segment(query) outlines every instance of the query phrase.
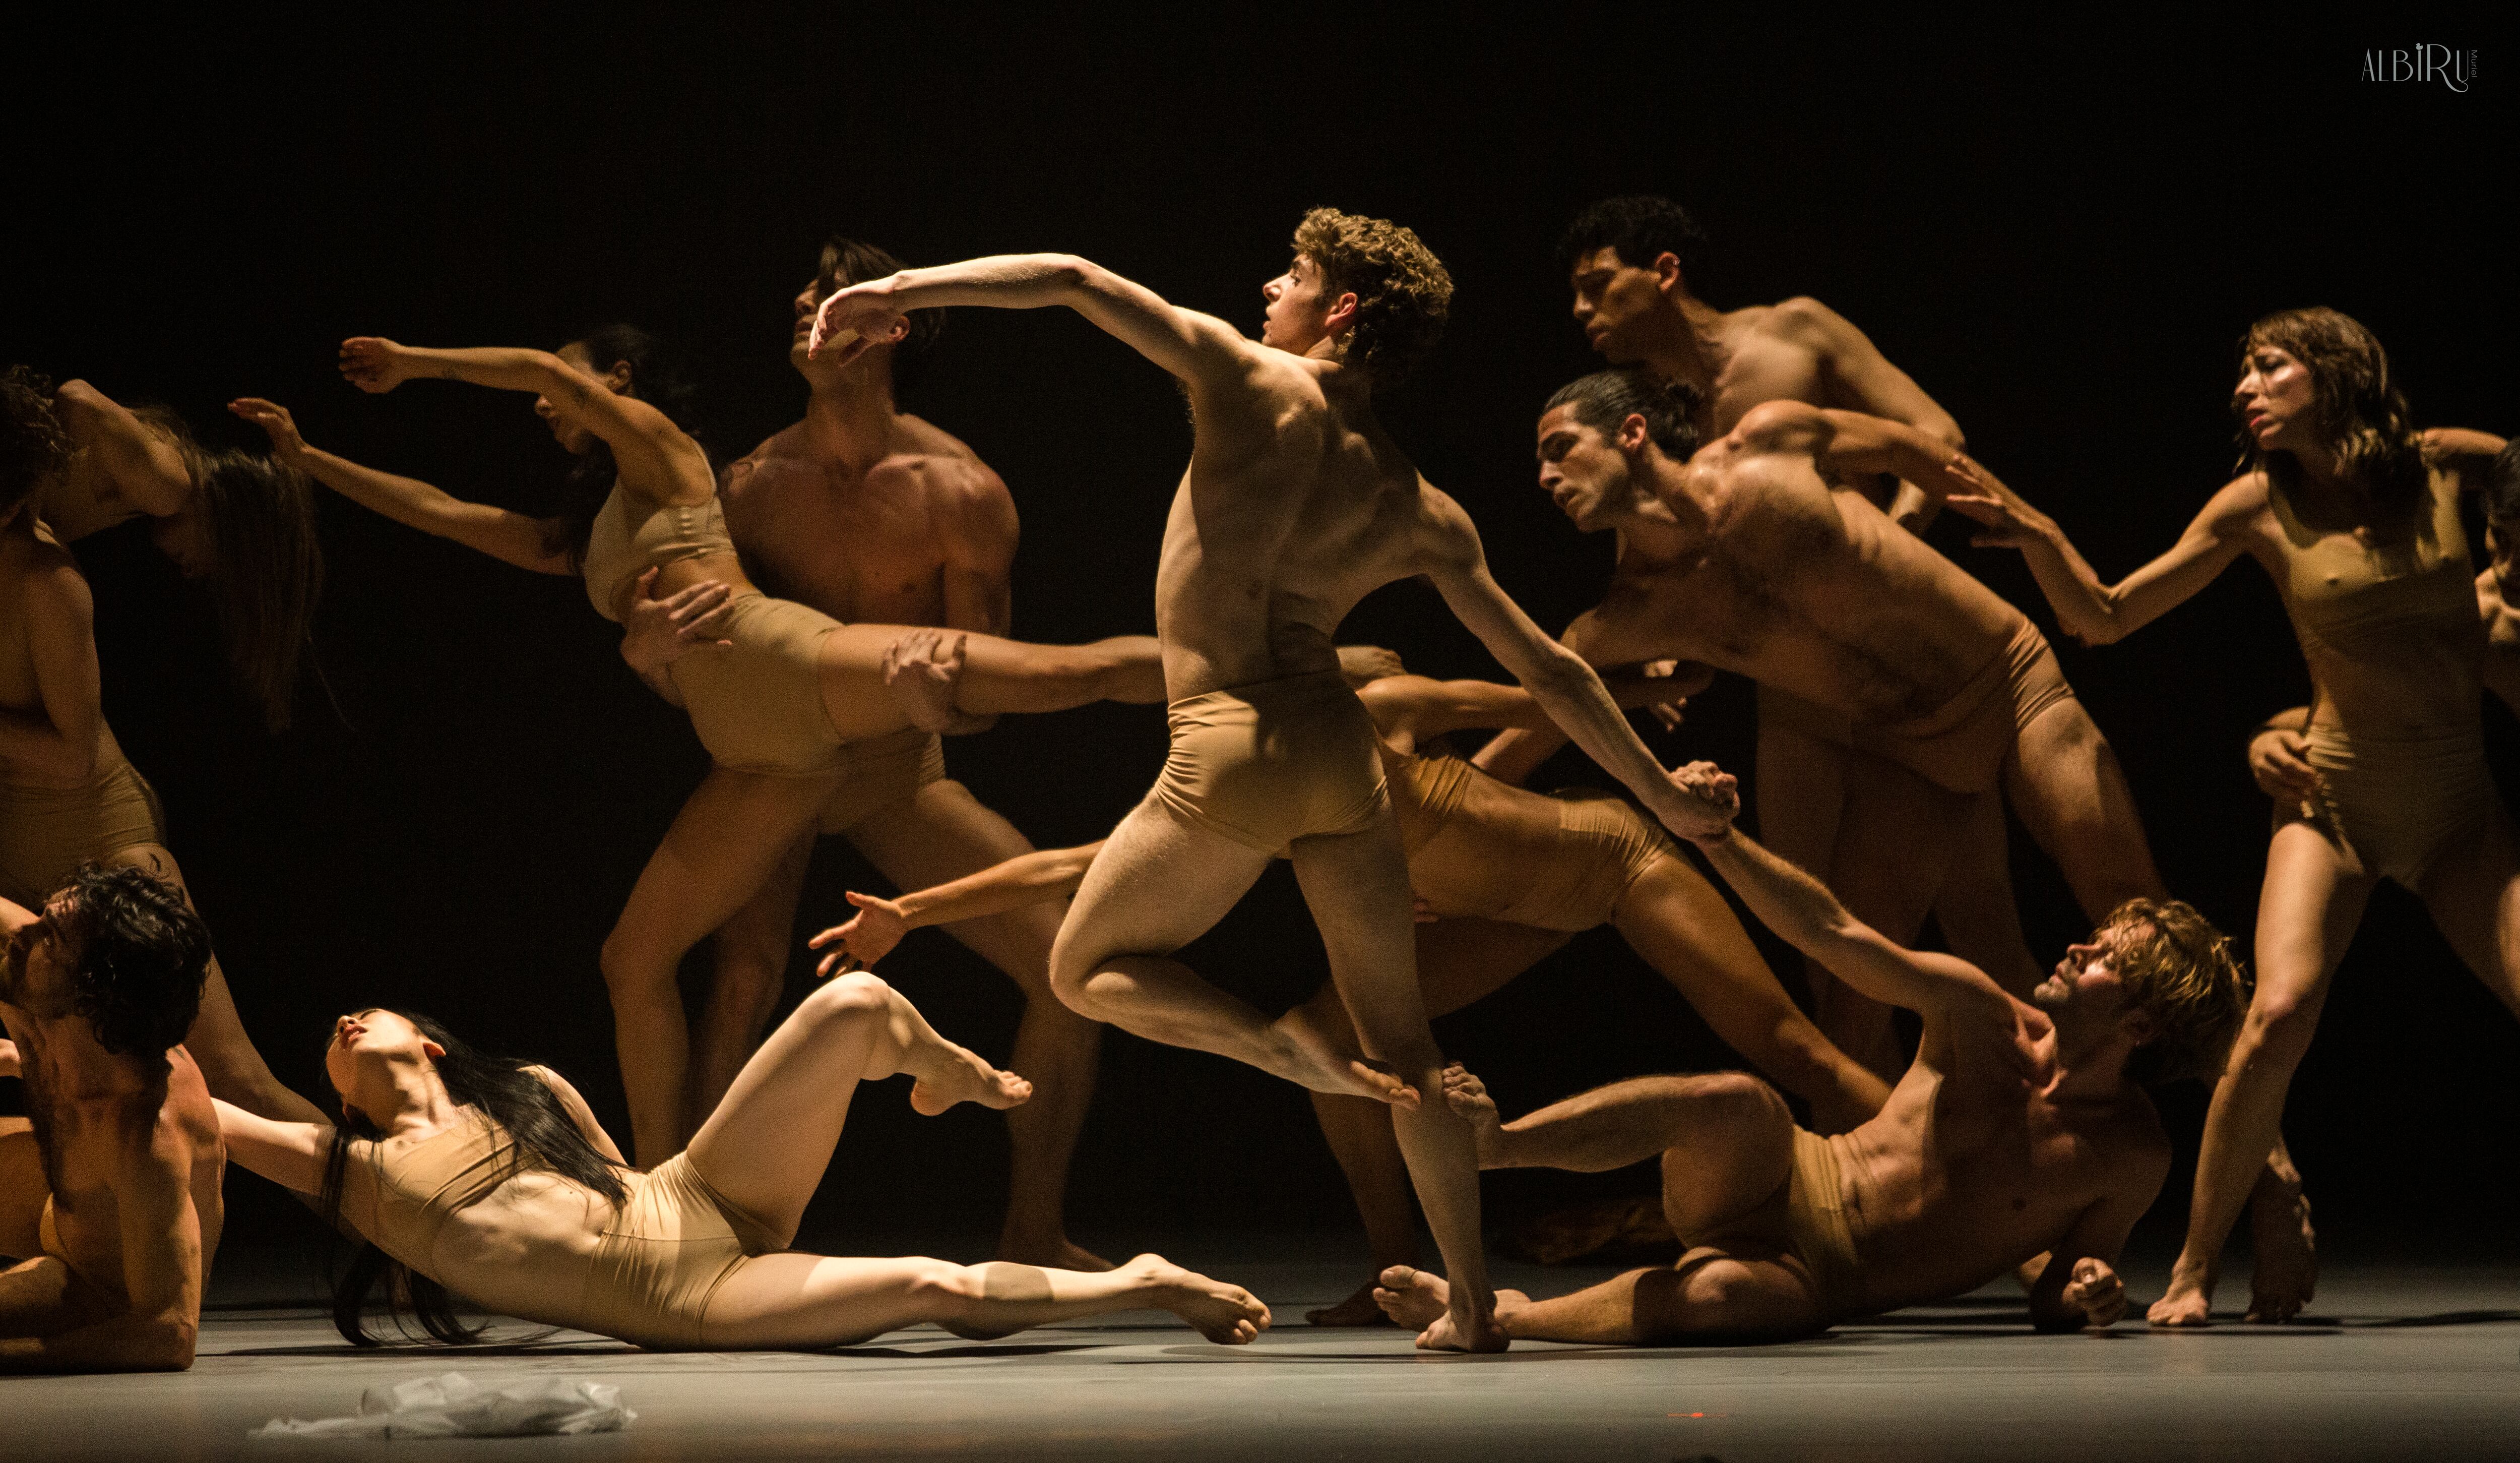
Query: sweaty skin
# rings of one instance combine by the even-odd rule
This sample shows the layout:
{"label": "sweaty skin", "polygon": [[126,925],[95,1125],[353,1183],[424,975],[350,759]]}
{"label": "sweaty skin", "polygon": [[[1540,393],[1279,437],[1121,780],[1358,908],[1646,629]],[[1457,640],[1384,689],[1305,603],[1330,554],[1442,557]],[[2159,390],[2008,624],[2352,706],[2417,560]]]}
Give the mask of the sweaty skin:
{"label": "sweaty skin", "polygon": [[[880,336],[909,309],[927,305],[1071,306],[1173,374],[1188,389],[1194,427],[1193,451],[1166,526],[1155,594],[1167,690],[1176,705],[1210,693],[1337,673],[1333,630],[1363,595],[1395,579],[1427,574],[1462,620],[1609,767],[1659,812],[1677,797],[1583,661],[1550,642],[1492,581],[1467,515],[1421,477],[1372,414],[1371,379],[1341,362],[1359,303],[1304,255],[1263,289],[1268,324],[1259,342],[1073,256],[1034,255],[976,260],[854,287],[825,301],[817,339],[844,329]],[[1296,838],[1290,852],[1368,1058],[1389,1066],[1379,1071],[1217,991],[1166,956],[1222,917],[1267,867],[1269,855],[1150,797],[1120,825],[1064,921],[1052,968],[1059,994],[1083,1012],[1154,1038],[1230,1055],[1313,1088],[1390,1100],[1401,1144],[1459,1291],[1448,1313],[1420,1334],[1421,1346],[1493,1349],[1506,1344],[1491,1320],[1466,1131],[1439,1103],[1417,1103],[1441,1077],[1416,982],[1404,856],[1388,808],[1367,807],[1354,832]]]}
{"label": "sweaty skin", "polygon": [[41,916],[0,899],[0,929],[9,942],[0,979],[0,1013],[15,1040],[0,1043],[0,1074],[22,1075],[38,1167],[33,1194],[13,1194],[10,1211],[38,1207],[38,1249],[0,1272],[0,1373],[182,1370],[193,1362],[204,1275],[221,1234],[224,1153],[208,1088],[183,1047],[141,1057],[114,1056],[99,1046],[87,1022],[70,1008],[55,908]]}
{"label": "sweaty skin", "polygon": [[[2126,1305],[2113,1267],[2128,1233],[2158,1193],[2171,1154],[2149,1100],[2124,1076],[2124,1061],[2149,1034],[2110,966],[2108,936],[2071,949],[2027,1004],[2002,991],[1983,972],[1951,956],[1900,948],[1851,917],[1820,884],[1713,817],[1737,805],[1728,777],[1695,763],[1712,816],[1693,841],[1762,921],[1869,993],[1923,1017],[1920,1050],[1879,1115],[1846,1135],[1822,1141],[1796,1132],[1773,1091],[1739,1074],[1634,1079],[1502,1124],[1481,1083],[1456,1068],[1447,1094],[1479,1126],[1483,1166],[1603,1169],[1660,1155],[1670,1219],[1690,1248],[1675,1268],[1639,1270],[1575,1295],[1540,1301],[1503,1292],[1498,1316],[1511,1336],[1574,1342],[1655,1344],[1718,1336],[1778,1339],[1810,1334],[1844,1319],[1962,1293],[2048,1252],[2029,1303],[2033,1324],[2046,1331],[2114,1323]],[[1387,1272],[1379,1299],[1404,1324],[1443,1299],[1444,1283],[1404,1267]],[[1822,1209],[1842,1211],[1846,1251],[1822,1256],[1788,1215]],[[1805,1181],[1830,1173],[1825,1194],[1807,1193]],[[1814,1166],[1802,1154],[1823,1144],[1829,1162]]]}

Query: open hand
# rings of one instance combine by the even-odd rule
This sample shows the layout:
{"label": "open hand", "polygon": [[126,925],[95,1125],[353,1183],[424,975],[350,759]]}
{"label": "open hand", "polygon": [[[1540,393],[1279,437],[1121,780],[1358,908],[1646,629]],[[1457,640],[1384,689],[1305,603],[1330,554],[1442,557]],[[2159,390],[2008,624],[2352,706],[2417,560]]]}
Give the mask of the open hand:
{"label": "open hand", "polygon": [[404,347],[383,338],[354,337],[342,342],[339,352],[339,368],[346,379],[361,389],[373,393],[388,391],[414,375],[412,354]]}
{"label": "open hand", "polygon": [[2128,1301],[2121,1279],[2109,1264],[2095,1257],[2086,1257],[2076,1261],[2070,1279],[2061,1294],[2062,1303],[2083,1309],[2087,1326],[2102,1328],[2113,1325],[2127,1310]]}
{"label": "open hand", "polygon": [[2306,760],[2307,740],[2303,733],[2283,728],[2270,728],[2259,733],[2248,746],[2248,763],[2252,775],[2260,789],[2282,804],[2305,803],[2317,796],[2320,786],[2319,773]]}
{"label": "open hand", "polygon": [[1960,484],[1960,490],[1944,492],[1942,502],[1978,524],[1982,529],[1971,538],[1974,546],[2025,548],[2045,535],[2047,518],[1966,454],[1956,454],[1946,466],[1947,476]]}
{"label": "open hand", "polygon": [[909,930],[907,913],[898,901],[849,891],[844,896],[860,912],[843,924],[824,930],[809,940],[809,947],[819,949],[835,942],[844,948],[827,955],[817,965],[817,976],[825,978],[854,970],[871,968],[900,942]]}
{"label": "open hand", "polygon": [[880,662],[886,687],[912,725],[928,732],[951,732],[971,721],[954,703],[966,663],[968,635],[964,632],[924,627],[906,631],[887,646]]}
{"label": "open hand", "polygon": [[625,624],[621,655],[634,670],[644,676],[659,671],[692,651],[733,648],[731,640],[719,638],[733,594],[731,587],[719,580],[703,579],[659,600],[652,595],[658,569],[652,567],[640,575]]}
{"label": "open hand", "polygon": [[273,456],[287,465],[296,467],[301,464],[306,445],[289,410],[265,398],[240,397],[228,403],[231,413],[262,429],[270,439]]}
{"label": "open hand", "polygon": [[1681,796],[1675,807],[1663,813],[1664,823],[1678,836],[1694,841],[1719,842],[1728,837],[1740,805],[1737,780],[1711,761],[1700,760],[1684,765],[1668,774],[1671,785]]}
{"label": "open hand", "polygon": [[875,344],[899,340],[907,333],[906,316],[891,304],[888,278],[845,287],[826,297],[819,306],[808,345],[808,356],[818,358],[831,351],[839,365],[849,363]]}

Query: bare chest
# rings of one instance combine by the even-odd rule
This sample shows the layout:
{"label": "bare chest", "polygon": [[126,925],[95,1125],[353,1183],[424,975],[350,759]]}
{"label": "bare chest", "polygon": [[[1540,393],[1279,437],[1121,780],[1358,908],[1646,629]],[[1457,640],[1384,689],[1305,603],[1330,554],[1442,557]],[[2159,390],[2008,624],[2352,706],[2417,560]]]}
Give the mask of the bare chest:
{"label": "bare chest", "polygon": [[1699,425],[1712,435],[1730,433],[1751,409],[1771,401],[1787,400],[1822,406],[1832,404],[1825,397],[1827,384],[1818,356],[1807,348],[1761,335],[1753,335],[1736,345],[1734,353],[1718,374],[1706,410],[1708,418]]}
{"label": "bare chest", "polygon": [[942,583],[945,559],[935,508],[919,488],[785,458],[731,469],[721,492],[728,527],[747,571],[769,594],[797,601],[846,622],[940,623],[944,608]]}

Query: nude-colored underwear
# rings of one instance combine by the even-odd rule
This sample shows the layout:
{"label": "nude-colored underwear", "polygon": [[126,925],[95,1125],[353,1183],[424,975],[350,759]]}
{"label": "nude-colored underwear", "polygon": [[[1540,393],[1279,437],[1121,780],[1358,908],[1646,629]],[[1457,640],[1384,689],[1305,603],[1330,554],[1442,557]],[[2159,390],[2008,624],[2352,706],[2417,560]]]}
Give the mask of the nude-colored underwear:
{"label": "nude-colored underwear", "polygon": [[1604,793],[1573,789],[1552,796],[1559,805],[1560,836],[1544,860],[1523,865],[1524,893],[1493,917],[1499,921],[1564,933],[1578,933],[1609,923],[1617,904],[1631,886],[1658,860],[1675,852],[1672,842],[1629,802]]}
{"label": "nude-colored underwear", "polygon": [[124,756],[109,731],[105,733],[95,774],[82,786],[65,789],[0,785],[0,896],[35,910],[80,863],[102,859],[140,845],[163,845],[162,814],[155,792]]}
{"label": "nude-colored underwear", "polygon": [[842,834],[875,814],[916,796],[922,789],[947,779],[940,735],[907,727],[900,732],[844,744],[838,751],[838,765],[843,780],[818,813],[819,831],[826,835]]}
{"label": "nude-colored underwear", "polygon": [[1858,1292],[1862,1269],[1845,1205],[1837,1156],[1830,1140],[1796,1126],[1785,1216],[1789,1248],[1809,1271],[1819,1311],[1823,1319],[1835,1319]]}
{"label": "nude-colored underwear", "polygon": [[2388,878],[2415,892],[2437,859],[2451,847],[2480,842],[2498,798],[2485,755],[2481,722],[2472,719],[2463,726],[2429,738],[2387,741],[2349,737],[2342,727],[2311,725],[2306,732],[2308,760],[2320,774],[2321,791],[2307,807],[2314,824],[2346,846],[2368,874]]}
{"label": "nude-colored underwear", "polygon": [[2043,633],[2025,617],[2007,646],[1940,709],[1922,717],[1893,725],[1855,722],[1851,731],[1852,746],[1889,758],[1949,791],[1967,796],[1997,787],[2004,759],[2015,749],[2020,733],[2050,708],[2075,696]]}
{"label": "nude-colored underwear", "polygon": [[1221,690],[1173,702],[1167,709],[1171,749],[1151,796],[1184,820],[1264,853],[1280,854],[1297,838],[1360,833],[1388,812],[1388,801],[1373,724],[1338,670],[1328,670]]}
{"label": "nude-colored underwear", "polygon": [[781,776],[825,776],[845,766],[844,746],[824,700],[820,664],[822,640],[841,623],[808,606],[750,592],[729,602],[717,634],[731,646],[705,648],[675,661],[668,671],[702,743],[717,765],[734,770]]}

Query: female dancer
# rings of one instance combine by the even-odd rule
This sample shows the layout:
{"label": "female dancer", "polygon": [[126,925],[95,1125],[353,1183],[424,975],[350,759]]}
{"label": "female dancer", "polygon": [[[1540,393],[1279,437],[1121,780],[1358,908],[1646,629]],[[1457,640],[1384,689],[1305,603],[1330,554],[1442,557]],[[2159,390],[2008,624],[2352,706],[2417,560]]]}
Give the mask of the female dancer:
{"label": "female dancer", "polygon": [[[684,954],[747,902],[836,789],[841,747],[902,730],[908,723],[882,688],[881,655],[900,627],[841,624],[807,607],[764,596],[745,576],[727,536],[707,455],[669,414],[638,394],[655,371],[652,339],[616,327],[551,352],[518,348],[418,349],[368,337],[345,342],[342,372],[371,393],[429,375],[536,394],[535,406],[562,444],[580,459],[570,512],[545,519],[456,499],[427,483],[366,468],[305,444],[288,411],[262,398],[240,398],[231,409],[267,430],[280,458],[374,511],[534,571],[583,575],[597,611],[617,621],[650,590],[670,594],[702,577],[724,581],[734,596],[707,623],[716,640],[676,663],[655,689],[688,711],[714,763],[645,868],[602,951],[639,1164],[652,1167],[680,1149],[688,1132],[689,1034],[675,977]],[[1154,639],[1125,636],[1080,647],[1048,647],[975,635],[958,709],[970,715],[1059,709],[1102,699],[1155,704],[1164,694]]]}
{"label": "female dancer", "polygon": [[[62,422],[61,399],[36,373],[13,366],[0,379],[0,896],[36,909],[82,863],[140,868],[181,889],[184,877],[166,846],[157,794],[126,758],[104,715],[90,589],[76,563],[38,512],[65,479],[94,484],[117,480],[105,465],[139,447],[112,433],[82,436]],[[212,958],[197,1021],[186,1041],[213,1093],[269,1118],[311,1118],[317,1110],[276,1079],[243,1029],[220,965]],[[307,492],[302,479],[267,461],[229,454],[208,477],[260,502],[284,502]]]}
{"label": "female dancer", "polygon": [[[1717,1035],[1791,1092],[1812,1102],[1817,1127],[1842,1132],[1879,1110],[1889,1088],[1836,1047],[1795,1007],[1722,896],[1664,835],[1625,801],[1605,795],[1545,797],[1483,775],[1443,743],[1444,734],[1472,727],[1548,726],[1547,712],[1521,687],[1400,674],[1372,678],[1358,693],[1378,731],[1378,748],[1422,920],[1417,933],[1418,974],[1429,1015],[1445,1015],[1482,999],[1563,945],[1578,932],[1608,923],[1700,1013]],[[908,932],[1073,893],[1101,845],[1031,853],[939,888],[885,898],[850,893],[858,914],[811,942],[840,946],[853,964],[873,965]],[[1313,1093],[1318,1120],[1345,1174],[1368,1232],[1376,1273],[1394,1264],[1415,1264],[1418,1213],[1383,1105],[1344,1095]],[[894,680],[917,719],[933,717],[917,703],[951,686],[950,634],[924,629],[904,636],[895,661],[909,673]],[[1622,704],[1669,707],[1704,682],[1663,677],[1613,676],[1606,683]],[[1328,1046],[1353,1050],[1357,1039],[1335,989],[1327,983],[1301,1008]],[[1387,1325],[1368,1280],[1345,1302],[1307,1316],[1312,1325]],[[844,957],[838,950],[823,960],[828,975]]]}
{"label": "female dancer", "polygon": [[[2314,682],[2306,758],[2319,775],[2317,796],[2277,805],[2256,935],[2257,984],[2250,1013],[2210,1104],[2186,1241],[2151,1321],[2175,1327],[2207,1325],[2221,1249],[2275,1140],[2288,1084],[2308,1046],[2330,981],[2376,881],[2388,877],[2417,894],[2459,956],[2507,1006],[2520,1013],[2520,859],[2483,758],[2479,672],[2484,640],[2457,499],[2503,442],[2479,432],[2414,429],[2379,343],[2355,320],[2317,307],[2267,316],[2246,333],[2233,407],[2241,422],[2247,471],[2218,492],[2171,550],[2114,585],[2104,584],[2052,521],[1993,480],[1950,505],[1987,526],[1978,542],[2021,548],[2065,629],[2086,642],[2112,642],[2176,607],[2245,553],[2269,571],[2291,618]],[[2260,1274],[2248,1319],[2283,1321],[2309,1297],[2309,1278]]]}
{"label": "female dancer", "polygon": [[1267,1308],[1245,1292],[1145,1255],[1110,1272],[1086,1273],[1003,1262],[965,1266],[927,1258],[832,1258],[787,1249],[831,1159],[857,1084],[907,1073],[914,1109],[931,1116],[965,1100],[1003,1110],[1025,1101],[1031,1086],[937,1035],[909,1002],[873,976],[855,975],[816,990],[763,1044],[685,1150],[647,1173],[632,1172],[575,1089],[556,1073],[477,1053],[427,1019],[377,1009],[340,1017],[325,1054],[326,1074],[341,1105],[341,1122],[277,1122],[220,1104],[227,1150],[244,1166],[301,1194],[321,1195],[320,1212],[369,1241],[336,1295],[335,1321],[348,1340],[367,1346],[360,1302],[382,1274],[440,1342],[478,1340],[455,1318],[448,1293],[533,1322],[603,1333],[652,1349],[811,1349],[849,1344],[922,1321],[978,1339],[1078,1317],[1135,1308],[1167,1308],[1218,1344],[1245,1344],[1271,1322]]}

